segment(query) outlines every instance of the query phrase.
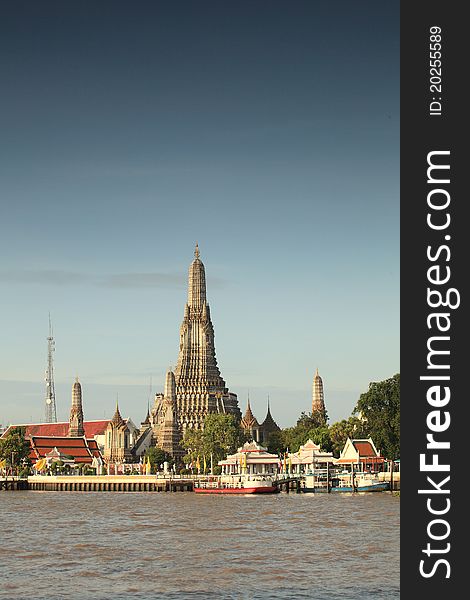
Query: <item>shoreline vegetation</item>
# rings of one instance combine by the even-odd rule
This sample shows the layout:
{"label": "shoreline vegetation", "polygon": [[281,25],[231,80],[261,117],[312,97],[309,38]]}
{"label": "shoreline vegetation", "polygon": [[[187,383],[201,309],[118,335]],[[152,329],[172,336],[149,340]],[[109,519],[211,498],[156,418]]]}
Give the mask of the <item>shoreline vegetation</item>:
{"label": "shoreline vegetation", "polygon": [[[299,451],[300,446],[310,439],[324,450],[338,457],[348,438],[372,438],[382,457],[389,461],[394,461],[400,459],[400,375],[397,374],[387,380],[369,383],[369,390],[361,395],[350,418],[328,425],[326,410],[300,415],[295,426],[272,432],[265,444],[268,451],[282,457]],[[150,465],[147,473],[156,475],[161,470],[163,461],[173,473],[183,475],[192,474],[202,457],[213,457],[213,473],[217,475],[220,468],[217,463],[231,453],[235,452],[247,437],[247,433],[235,422],[227,423],[227,415],[210,414],[206,418],[212,426],[196,432],[189,430],[183,441],[183,446],[187,453],[183,460],[184,464],[174,464],[173,458],[159,448],[151,446],[142,459]],[[32,473],[33,466],[30,454],[30,443],[21,428],[13,428],[6,436],[0,439],[0,474],[13,474],[26,477]],[[77,463],[73,465],[66,464],[62,461],[54,461],[48,468],[52,475],[67,475],[78,474],[84,476],[93,474],[95,470],[89,465]],[[209,465],[200,468],[203,474],[209,470]],[[193,465],[193,469],[187,468]]]}

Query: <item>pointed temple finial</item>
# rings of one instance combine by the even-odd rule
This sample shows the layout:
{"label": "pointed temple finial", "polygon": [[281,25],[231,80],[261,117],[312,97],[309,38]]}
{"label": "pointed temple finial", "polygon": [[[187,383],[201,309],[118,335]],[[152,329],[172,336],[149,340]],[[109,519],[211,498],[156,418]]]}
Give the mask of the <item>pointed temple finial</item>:
{"label": "pointed temple finial", "polygon": [[279,427],[272,417],[270,410],[270,399],[268,393],[267,402],[267,411],[266,416],[261,426],[264,430],[266,436],[273,431],[280,431]]}
{"label": "pointed temple finial", "polygon": [[164,392],[165,399],[169,399],[174,400],[176,399],[176,388],[175,377],[173,372],[171,368],[166,373]]}
{"label": "pointed temple finial", "polygon": [[119,425],[123,423],[124,423],[124,421],[120,413],[118,403],[118,394],[116,394],[116,408],[115,413],[112,419],[111,420],[114,424]]}
{"label": "pointed temple finial", "polygon": [[254,426],[259,426],[258,422],[254,416],[252,412],[250,403],[249,392],[248,393],[247,406],[245,414],[241,420],[241,424],[242,428],[246,429],[250,429]]}
{"label": "pointed temple finial", "polygon": [[200,258],[199,245],[196,243],[194,254],[195,257],[191,264],[189,269],[188,286],[188,304],[190,309],[194,308],[201,309],[206,303],[206,290],[205,271],[204,266]]}

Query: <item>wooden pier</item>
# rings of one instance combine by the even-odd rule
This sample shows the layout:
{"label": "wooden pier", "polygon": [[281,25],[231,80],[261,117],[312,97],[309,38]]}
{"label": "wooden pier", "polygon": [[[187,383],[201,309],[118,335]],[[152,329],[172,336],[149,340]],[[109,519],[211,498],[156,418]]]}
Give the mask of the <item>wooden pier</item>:
{"label": "wooden pier", "polygon": [[166,478],[158,478],[154,475],[111,475],[107,476],[28,476],[28,489],[36,491],[104,492],[184,492],[193,490],[193,483],[192,479]]}
{"label": "wooden pier", "polygon": [[302,490],[302,476],[293,476],[291,477],[285,477],[281,479],[276,480],[274,483],[279,490],[280,491],[284,491],[288,493],[291,491],[294,491],[299,494]]}
{"label": "wooden pier", "polygon": [[394,471],[396,472],[384,472],[379,474],[379,479],[390,483],[392,492],[393,491],[400,491],[400,472]]}
{"label": "wooden pier", "polygon": [[[0,491],[32,490],[37,491],[108,492],[180,492],[193,491],[194,478],[201,479],[209,476],[169,477],[164,477],[153,475],[118,475],[86,476],[55,476],[35,475],[26,479],[11,476],[0,478]],[[315,478],[292,474],[278,479],[275,484],[281,491],[298,493],[303,492],[330,492],[330,482]],[[380,480],[391,482],[393,491],[400,490],[400,473],[394,473],[392,481],[389,473],[381,473]]]}
{"label": "wooden pier", "polygon": [[28,489],[28,483],[27,479],[12,476],[8,477],[0,477],[0,490],[7,491],[11,491]]}

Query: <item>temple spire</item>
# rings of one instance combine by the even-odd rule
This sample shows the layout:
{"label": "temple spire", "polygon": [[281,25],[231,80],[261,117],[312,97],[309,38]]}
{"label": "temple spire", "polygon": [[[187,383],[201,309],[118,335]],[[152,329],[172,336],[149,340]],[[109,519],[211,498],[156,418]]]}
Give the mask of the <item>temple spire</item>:
{"label": "temple spire", "polygon": [[200,257],[199,246],[196,243],[193,259],[189,267],[187,303],[185,305],[183,320],[180,328],[179,351],[177,364],[174,373],[176,388],[177,418],[184,434],[184,429],[203,429],[206,414],[213,413],[234,414],[238,420],[241,416],[236,395],[229,392],[219,370],[216,357],[213,326],[210,312],[206,297],[206,288],[205,267]]}
{"label": "temple spire", "polygon": [[205,269],[200,257],[199,245],[196,243],[194,254],[194,259],[191,264],[189,269],[188,286],[188,305],[190,309],[194,308],[199,309],[203,307],[206,303],[206,288]]}
{"label": "temple spire", "polygon": [[249,394],[248,394],[246,411],[241,421],[241,427],[246,430],[250,430],[254,427],[259,427],[259,424],[257,420],[254,416],[251,409]]}
{"label": "temple spire", "polygon": [[121,415],[119,410],[118,401],[118,394],[116,397],[116,408],[115,412],[111,421],[116,425],[119,425],[124,424],[124,420]]}
{"label": "temple spire", "polygon": [[267,415],[270,415],[270,402],[269,393],[267,396]]}
{"label": "temple spire", "polygon": [[268,394],[267,403],[267,411],[266,416],[264,420],[261,425],[263,429],[264,438],[265,442],[270,433],[274,431],[279,431],[280,429],[276,422],[274,420],[271,414],[270,409],[270,400]]}
{"label": "temple spire", "polygon": [[78,376],[77,376],[72,388],[72,404],[70,414],[68,437],[81,437],[85,435],[84,426],[84,420],[82,404],[82,391]]}
{"label": "temple spire", "polygon": [[176,401],[176,386],[175,377],[173,372],[171,368],[167,372],[165,381],[164,394],[164,398],[172,401]]}
{"label": "temple spire", "polygon": [[313,379],[312,392],[312,413],[319,413],[326,422],[326,411],[324,398],[324,394],[323,381],[318,371],[318,366]]}
{"label": "temple spire", "polygon": [[184,453],[180,446],[181,436],[181,432],[178,424],[177,415],[177,405],[175,377],[171,367],[167,372],[165,382],[164,395],[159,416],[159,424],[157,434],[157,445],[165,451],[169,453],[173,456],[181,459]]}

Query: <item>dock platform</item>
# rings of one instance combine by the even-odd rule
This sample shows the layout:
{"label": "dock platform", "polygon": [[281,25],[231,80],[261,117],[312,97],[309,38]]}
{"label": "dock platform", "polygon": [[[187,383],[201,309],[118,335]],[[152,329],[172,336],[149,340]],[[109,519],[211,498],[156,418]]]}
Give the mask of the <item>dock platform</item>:
{"label": "dock platform", "polygon": [[108,492],[181,492],[193,490],[193,483],[192,479],[168,478],[158,478],[154,475],[105,475],[101,476],[28,476],[28,489],[36,491]]}

